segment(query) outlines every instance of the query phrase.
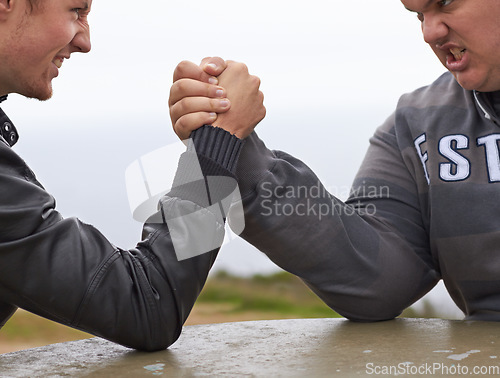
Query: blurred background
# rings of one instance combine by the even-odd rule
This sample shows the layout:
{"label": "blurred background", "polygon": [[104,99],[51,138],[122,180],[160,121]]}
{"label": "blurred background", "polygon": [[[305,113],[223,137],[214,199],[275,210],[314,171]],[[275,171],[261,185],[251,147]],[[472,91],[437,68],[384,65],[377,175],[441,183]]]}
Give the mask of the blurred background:
{"label": "blurred background", "polygon": [[[133,220],[128,203],[124,176],[126,168],[136,159],[156,149],[176,142],[168,114],[168,98],[174,67],[182,60],[200,61],[204,56],[217,56],[247,63],[251,73],[261,78],[267,114],[256,130],[270,148],[284,150],[307,163],[332,193],[345,199],[373,132],[394,110],[400,95],[432,82],[445,70],[422,39],[419,21],[396,0],[384,1],[360,0],[355,2],[339,1],[254,0],[250,1],[149,0],[146,6],[131,0],[95,0],[89,18],[91,24],[92,50],[90,54],[75,54],[63,64],[59,77],[54,80],[54,96],[49,102],[40,102],[13,95],[1,106],[19,130],[20,140],[14,148],[29,164],[44,187],[57,198],[58,209],[66,217],[75,216],[96,226],[115,244],[123,248],[133,247],[139,239],[141,224]],[[214,274],[222,272],[238,279],[280,274],[280,270],[261,253],[240,239],[235,238],[224,246],[214,268]],[[433,315],[460,319],[461,314],[448,297],[442,284],[410,310],[425,312],[432,308]]]}

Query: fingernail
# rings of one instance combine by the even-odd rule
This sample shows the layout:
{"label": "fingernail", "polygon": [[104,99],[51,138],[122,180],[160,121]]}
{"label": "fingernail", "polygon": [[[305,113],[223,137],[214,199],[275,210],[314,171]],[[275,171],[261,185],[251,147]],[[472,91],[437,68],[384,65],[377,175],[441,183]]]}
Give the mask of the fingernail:
{"label": "fingernail", "polygon": [[224,93],[225,92],[221,89],[217,89],[219,90],[216,90],[216,97],[223,97]]}
{"label": "fingernail", "polygon": [[217,69],[217,65],[213,63],[209,63],[205,65],[208,66],[214,69]]}
{"label": "fingernail", "polygon": [[229,100],[220,100],[220,106],[225,107],[229,106]]}
{"label": "fingernail", "polygon": [[215,85],[219,84],[218,83],[218,79],[214,77],[210,77],[208,80],[209,83]]}
{"label": "fingernail", "polygon": [[209,115],[211,119],[215,119],[217,116],[217,114],[213,112],[211,113],[209,113]]}

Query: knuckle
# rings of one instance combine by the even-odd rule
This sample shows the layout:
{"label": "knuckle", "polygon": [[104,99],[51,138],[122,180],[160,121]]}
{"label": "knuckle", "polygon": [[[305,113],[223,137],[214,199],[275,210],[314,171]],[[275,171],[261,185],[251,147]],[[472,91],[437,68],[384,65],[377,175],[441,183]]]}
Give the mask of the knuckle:
{"label": "knuckle", "polygon": [[220,104],[219,100],[214,99],[210,99],[209,104],[209,109],[211,112],[219,110],[219,104]]}
{"label": "knuckle", "polygon": [[179,118],[176,123],[176,127],[175,128],[177,133],[180,133],[184,135],[187,128],[187,116],[182,116],[184,117]]}
{"label": "knuckle", "polygon": [[238,63],[238,67],[241,72],[244,73],[248,73],[248,68],[246,64],[244,63]]}
{"label": "knuckle", "polygon": [[183,94],[182,93],[186,91],[186,89],[187,83],[185,79],[180,79],[173,84],[173,88],[175,88],[175,92],[179,93]]}
{"label": "knuckle", "polygon": [[194,78],[198,77],[201,73],[201,69],[196,65],[190,61],[184,60],[179,63],[175,68],[173,77],[174,81],[175,82],[184,78]]}
{"label": "knuckle", "polygon": [[252,85],[257,87],[258,88],[259,88],[261,83],[261,79],[257,76],[252,76],[254,75],[250,76],[250,80]]}
{"label": "knuckle", "polygon": [[227,61],[228,67],[229,68],[231,68],[231,70],[235,71],[240,74],[248,73],[248,68],[245,63],[238,62],[234,61]]}
{"label": "knuckle", "polygon": [[186,114],[187,110],[187,99],[182,99],[172,106],[172,112],[176,113],[174,114],[182,115]]}
{"label": "knuckle", "polygon": [[213,61],[217,63],[218,65],[223,66],[225,65],[225,60],[220,57],[212,57]]}
{"label": "knuckle", "polygon": [[183,73],[187,71],[189,66],[191,65],[191,62],[190,62],[186,60],[182,60],[177,66],[175,70],[175,71],[179,73]]}
{"label": "knuckle", "polygon": [[170,107],[172,107],[174,103],[174,91],[173,87],[171,87],[169,92],[168,105]]}
{"label": "knuckle", "polygon": [[169,110],[170,116],[173,122],[178,118],[177,108],[176,105],[178,104],[173,104],[175,105],[170,106]]}
{"label": "knuckle", "polygon": [[225,61],[221,58],[217,56],[213,57],[205,57],[203,60],[204,63],[214,63],[218,65],[220,65],[224,64]]}
{"label": "knuckle", "polygon": [[181,64],[178,64],[174,70],[173,76],[173,80],[175,84],[176,82],[179,78],[183,76],[184,69],[181,66]]}

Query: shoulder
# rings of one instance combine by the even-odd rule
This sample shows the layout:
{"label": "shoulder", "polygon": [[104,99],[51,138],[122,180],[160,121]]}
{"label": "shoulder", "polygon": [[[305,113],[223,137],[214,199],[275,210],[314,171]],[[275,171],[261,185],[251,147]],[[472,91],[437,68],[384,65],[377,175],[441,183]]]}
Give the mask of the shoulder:
{"label": "shoulder", "polygon": [[472,92],[464,89],[459,85],[451,73],[446,72],[434,81],[432,84],[419,88],[412,92],[402,95],[398,104],[399,109],[408,107],[420,109],[433,107],[452,106],[459,107],[468,106],[473,96]]}

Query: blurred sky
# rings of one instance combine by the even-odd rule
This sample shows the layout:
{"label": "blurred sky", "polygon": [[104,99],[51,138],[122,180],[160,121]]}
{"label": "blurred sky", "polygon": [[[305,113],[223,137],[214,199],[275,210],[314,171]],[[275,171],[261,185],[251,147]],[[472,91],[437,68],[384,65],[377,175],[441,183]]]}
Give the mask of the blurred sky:
{"label": "blurred sky", "polygon": [[55,112],[73,121],[76,116],[85,117],[99,115],[115,117],[126,108],[129,117],[153,116],[166,121],[168,92],[174,67],[182,59],[198,61],[205,56],[216,55],[247,63],[251,72],[262,78],[262,86],[271,115],[297,117],[300,111],[312,115],[316,109],[329,109],[332,113],[344,109],[354,110],[379,108],[384,115],[391,111],[400,94],[432,81],[443,69],[421,38],[419,23],[414,14],[406,11],[398,0],[321,1],[267,0],[209,2],[200,0],[182,1],[149,0],[147,6],[139,6],[133,0],[94,0],[90,21],[92,29],[93,51],[89,54],[74,54],[71,60],[65,62],[59,78],[54,81],[55,95],[50,104],[32,108],[52,118]]}
{"label": "blurred sky", "polygon": [[[125,191],[124,171],[131,162],[154,149],[177,141],[169,121],[167,101],[173,70],[178,62],[185,59],[199,62],[203,57],[216,55],[247,63],[251,73],[260,76],[268,115],[256,130],[270,147],[287,151],[308,163],[328,188],[343,199],[359,166],[372,133],[394,109],[400,95],[431,82],[445,70],[422,39],[419,22],[398,0],[319,1],[273,0],[232,1],[170,0],[150,0],[145,3],[129,0],[94,0],[90,18],[93,48],[90,54],[74,54],[63,66],[54,82],[54,98],[44,103],[13,96],[2,106],[19,130],[21,137],[16,149],[27,161],[44,185],[58,200],[58,209],[66,216],[75,216],[95,225],[113,242],[123,247],[130,247],[139,239],[140,225],[132,220]],[[234,241],[224,248],[216,266],[242,274],[271,272],[276,269],[266,258],[241,241]]]}

